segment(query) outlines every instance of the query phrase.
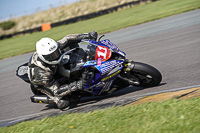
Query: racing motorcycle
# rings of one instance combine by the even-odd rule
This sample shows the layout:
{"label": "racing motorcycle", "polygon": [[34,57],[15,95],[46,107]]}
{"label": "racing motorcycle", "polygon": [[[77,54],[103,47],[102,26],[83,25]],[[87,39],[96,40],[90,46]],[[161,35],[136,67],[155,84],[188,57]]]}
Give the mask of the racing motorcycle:
{"label": "racing motorcycle", "polygon": [[[135,62],[126,58],[126,54],[122,51],[113,43],[109,39],[101,40],[104,35],[102,35],[98,41],[88,40],[83,40],[78,44],[79,46],[73,49],[64,52],[60,58],[61,58],[56,76],[56,77],[60,82],[69,83],[75,81],[80,80],[81,75],[83,72],[87,72],[87,78],[86,87],[79,91],[73,92],[69,95],[64,96],[63,99],[68,101],[68,104],[66,106],[70,107],[70,102],[74,99],[89,96],[98,96],[112,93],[120,89],[122,89],[131,85],[139,87],[151,87],[159,85],[162,79],[161,73],[154,67],[144,63],[139,62]],[[15,74],[26,82],[30,84],[31,89],[34,94],[31,98],[31,101],[35,103],[42,103],[53,104],[54,102],[53,98],[41,92],[41,90],[37,88],[37,89],[30,83],[27,72],[28,72],[28,63],[26,63],[20,66],[19,66]]]}

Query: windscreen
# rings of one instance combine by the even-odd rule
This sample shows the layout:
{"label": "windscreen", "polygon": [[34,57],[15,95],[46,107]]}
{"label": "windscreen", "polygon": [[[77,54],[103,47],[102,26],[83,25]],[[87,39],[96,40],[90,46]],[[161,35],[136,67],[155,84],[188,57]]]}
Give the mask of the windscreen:
{"label": "windscreen", "polygon": [[70,55],[70,61],[69,59],[70,69],[72,69],[78,66],[83,66],[87,59],[87,54],[84,50],[80,48],[81,49],[77,49],[73,51]]}

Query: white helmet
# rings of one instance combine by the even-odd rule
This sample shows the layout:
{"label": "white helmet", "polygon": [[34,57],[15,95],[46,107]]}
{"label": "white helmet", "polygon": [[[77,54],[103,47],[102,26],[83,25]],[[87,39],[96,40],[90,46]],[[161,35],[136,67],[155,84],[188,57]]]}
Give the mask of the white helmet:
{"label": "white helmet", "polygon": [[58,43],[52,39],[50,38],[43,38],[39,40],[36,44],[36,51],[38,55],[41,60],[48,64],[58,64],[60,62],[61,58],[60,59],[61,54],[60,50],[58,46]]}

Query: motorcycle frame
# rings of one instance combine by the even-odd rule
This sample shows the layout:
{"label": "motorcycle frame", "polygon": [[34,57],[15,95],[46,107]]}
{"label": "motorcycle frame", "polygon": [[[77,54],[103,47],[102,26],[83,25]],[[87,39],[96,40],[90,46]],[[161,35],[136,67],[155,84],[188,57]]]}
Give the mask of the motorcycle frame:
{"label": "motorcycle frame", "polygon": [[[83,65],[83,68],[92,68],[98,70],[98,73],[89,76],[90,78],[88,79],[87,80],[87,84],[85,88],[84,87],[84,91],[91,93],[93,95],[100,95],[105,92],[108,92],[112,87],[116,78],[117,78],[124,67],[123,65],[125,60],[126,59],[122,59],[120,60],[116,60],[102,61],[100,65],[98,64],[98,60],[94,60],[88,61]],[[89,43],[90,45],[107,47],[108,48],[113,52],[125,57],[126,54],[122,51],[120,51],[118,47],[107,39],[103,41],[108,43],[102,43],[102,41],[100,41],[98,42],[90,40],[88,41],[90,42],[82,40],[84,41],[83,42]],[[91,81],[90,77],[93,76]],[[112,45],[112,48],[108,47]]]}

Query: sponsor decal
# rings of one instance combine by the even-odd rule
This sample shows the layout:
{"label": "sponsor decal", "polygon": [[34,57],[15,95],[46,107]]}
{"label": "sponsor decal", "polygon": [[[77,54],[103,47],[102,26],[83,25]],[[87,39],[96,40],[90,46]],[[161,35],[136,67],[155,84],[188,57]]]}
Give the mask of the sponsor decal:
{"label": "sponsor decal", "polygon": [[116,52],[123,56],[127,55],[126,54],[118,48],[115,44],[110,41],[111,40],[105,39],[107,40],[102,40],[101,43],[109,47]]}
{"label": "sponsor decal", "polygon": [[96,61],[87,61],[84,65],[84,66],[95,65],[96,63]]}
{"label": "sponsor decal", "polygon": [[27,74],[28,70],[28,66],[21,66],[18,70],[18,75],[21,76]]}
{"label": "sponsor decal", "polygon": [[112,61],[110,61],[105,63],[101,65],[101,71],[102,75],[103,75],[109,72],[114,68],[117,66],[120,66],[118,65],[122,64],[122,62],[114,60]]}
{"label": "sponsor decal", "polygon": [[48,50],[51,51],[52,51],[57,48],[56,47],[55,45],[53,46]]}
{"label": "sponsor decal", "polygon": [[119,51],[119,48],[109,40],[107,39],[100,42],[105,45],[110,47],[112,49],[117,49],[115,50]]}
{"label": "sponsor decal", "polygon": [[102,46],[98,46],[96,50],[95,59],[96,61],[98,57],[99,58],[100,58],[104,61],[108,60],[111,56],[112,54],[112,53],[109,49],[109,48]]}

